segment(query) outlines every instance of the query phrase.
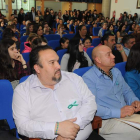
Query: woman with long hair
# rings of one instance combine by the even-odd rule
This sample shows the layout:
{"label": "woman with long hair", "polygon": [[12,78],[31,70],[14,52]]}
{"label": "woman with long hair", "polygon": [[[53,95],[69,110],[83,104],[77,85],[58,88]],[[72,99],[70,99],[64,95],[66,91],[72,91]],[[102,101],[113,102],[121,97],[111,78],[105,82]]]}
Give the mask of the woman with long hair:
{"label": "woman with long hair", "polygon": [[114,31],[114,27],[113,24],[109,24],[107,31],[106,30],[105,34],[111,34],[115,35]]}
{"label": "woman with long hair", "polygon": [[28,23],[27,27],[26,28],[26,33],[23,34],[23,36],[28,35],[33,32],[33,28],[34,24],[32,23]]}
{"label": "woman with long hair", "polygon": [[140,99],[140,43],[136,43],[138,44],[133,45],[130,51],[126,64],[126,68],[125,79],[127,83],[133,91],[138,98]]}
{"label": "woman with long hair", "polygon": [[22,77],[26,75],[29,75],[30,72],[28,71],[26,62],[23,57],[22,54],[20,54],[17,50],[16,45],[14,40],[10,39],[5,39],[7,40],[2,40],[2,42],[0,44],[0,67],[1,65],[0,72],[0,79],[8,79],[10,81],[18,80]]}
{"label": "woman with long hair", "polygon": [[137,25],[139,21],[138,17],[138,14],[136,13],[134,13],[133,19],[133,23],[134,21]]}
{"label": "woman with long hair", "polygon": [[36,24],[35,24],[33,29],[33,33],[36,33],[39,37],[40,38],[41,38],[47,42],[47,40],[43,35],[43,29],[42,25]]}
{"label": "woman with long hair", "polygon": [[87,67],[92,65],[92,61],[91,60],[87,54],[87,53],[83,51],[84,46],[81,39],[79,38],[74,38],[72,39],[71,39],[69,44],[67,53],[63,55],[65,56],[62,57],[61,64],[61,70],[72,72],[73,71],[76,69],[84,67]]}
{"label": "woman with long hair", "polygon": [[37,16],[39,17],[39,21],[43,21],[44,18],[40,10],[37,10]]}
{"label": "woman with long hair", "polygon": [[[117,33],[117,38],[118,40],[122,40],[123,36],[127,35],[127,34],[126,30],[125,32],[126,26],[125,24],[121,24]],[[117,42],[120,43],[120,41]]]}

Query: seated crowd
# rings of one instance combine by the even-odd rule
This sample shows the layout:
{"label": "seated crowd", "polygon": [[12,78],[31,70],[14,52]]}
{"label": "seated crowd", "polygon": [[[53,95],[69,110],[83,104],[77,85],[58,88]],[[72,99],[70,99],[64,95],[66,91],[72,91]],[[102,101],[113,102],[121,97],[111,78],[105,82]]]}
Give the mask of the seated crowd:
{"label": "seated crowd", "polygon": [[[0,72],[0,79],[6,79],[10,81],[13,87],[14,91],[12,107],[14,120],[19,134],[23,140],[30,138],[35,138],[51,140],[91,140],[95,139],[100,140],[118,140],[118,136],[120,140],[139,140],[140,136],[139,130],[113,118],[124,118],[140,111],[140,36],[140,29],[138,16],[136,12],[133,17],[125,12],[120,14],[120,18],[115,23],[115,18],[104,17],[102,13],[97,14],[97,10],[92,11],[88,10],[83,11],[77,10],[71,11],[67,11],[62,15],[61,11],[55,12],[51,9],[46,8],[44,17],[39,10],[37,12],[33,6],[31,10],[32,11],[25,14],[23,8],[20,9],[19,14],[15,12],[11,16],[11,18],[8,22],[2,14],[0,16],[0,33],[1,37],[0,48],[0,63],[1,67]],[[99,130],[99,136],[92,129],[91,122],[95,115],[102,118],[102,126]],[[58,45],[53,51],[53,47],[48,45],[50,40],[46,40],[48,35],[59,35]],[[116,63],[126,62],[126,72],[124,78],[118,69],[114,67]],[[75,70],[83,67],[92,67],[81,77],[73,73]],[[29,75],[28,79],[19,85],[19,81],[22,77]],[[23,56],[26,53],[30,53],[29,62],[26,62]],[[93,42],[94,39],[99,39],[101,42],[96,45]],[[66,51],[60,58],[57,54],[61,51]],[[97,28],[98,30],[96,37],[92,31]],[[69,34],[74,35],[69,38],[64,36]],[[22,42],[21,39],[26,37],[26,41]],[[89,54],[88,49],[91,49]]]}

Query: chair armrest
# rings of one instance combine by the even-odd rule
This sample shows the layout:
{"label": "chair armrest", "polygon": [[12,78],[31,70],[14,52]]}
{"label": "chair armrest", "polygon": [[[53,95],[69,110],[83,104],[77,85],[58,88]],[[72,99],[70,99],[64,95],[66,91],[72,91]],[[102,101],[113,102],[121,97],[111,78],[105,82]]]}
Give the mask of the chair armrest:
{"label": "chair armrest", "polygon": [[99,128],[103,127],[102,126],[102,118],[101,118],[98,116],[94,116],[94,118],[92,122],[92,129],[96,131],[98,134],[99,132]]}

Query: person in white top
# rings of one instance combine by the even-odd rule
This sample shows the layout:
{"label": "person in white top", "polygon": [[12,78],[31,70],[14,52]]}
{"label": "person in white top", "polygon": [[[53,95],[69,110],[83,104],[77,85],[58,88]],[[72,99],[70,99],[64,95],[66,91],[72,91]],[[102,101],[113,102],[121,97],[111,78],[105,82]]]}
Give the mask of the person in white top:
{"label": "person in white top", "polygon": [[60,71],[60,66],[58,62],[59,58],[55,51],[48,46],[37,46],[30,54],[30,66],[33,73],[27,80],[17,86],[14,92],[12,105],[13,111],[13,115],[19,134],[23,135],[30,138],[52,139],[61,140],[86,140],[90,135],[92,131],[91,122],[93,119],[97,108],[94,95],[90,91],[82,79],[82,78],[73,73],[66,72]]}

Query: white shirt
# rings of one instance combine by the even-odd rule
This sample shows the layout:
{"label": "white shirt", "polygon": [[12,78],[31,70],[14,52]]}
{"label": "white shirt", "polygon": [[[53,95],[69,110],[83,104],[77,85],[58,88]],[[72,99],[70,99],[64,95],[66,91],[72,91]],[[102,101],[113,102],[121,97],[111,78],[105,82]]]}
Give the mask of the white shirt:
{"label": "white shirt", "polygon": [[[71,54],[67,53],[63,55],[61,62],[61,70],[66,71],[68,71],[68,63],[70,56],[70,55]],[[92,66],[93,64],[87,53],[84,51],[84,55],[86,58],[88,62],[88,66]],[[79,65],[80,66],[76,68],[74,69],[73,67],[73,71],[76,69],[77,69],[81,66]]]}
{"label": "white shirt", "polygon": [[35,12],[32,11],[33,21],[35,21]]}
{"label": "white shirt", "polygon": [[[57,136],[54,131],[56,122],[60,122],[66,120],[71,119],[76,117],[78,119],[75,123],[79,125],[80,126],[80,130],[78,133],[76,140],[84,140],[89,136],[92,131],[91,124],[90,122],[92,121],[97,108],[96,105],[94,96],[90,91],[82,79],[82,78],[73,73],[63,72],[62,73],[62,78],[60,82],[55,85],[53,90],[49,88],[44,87],[39,80],[37,76],[33,74],[24,82],[17,86],[14,92],[13,98],[13,102],[12,106],[13,110],[13,115],[19,133],[28,137],[37,138],[49,139],[53,139]],[[74,106],[70,109],[67,109],[69,105],[75,102],[75,100],[77,105],[79,106]]]}

